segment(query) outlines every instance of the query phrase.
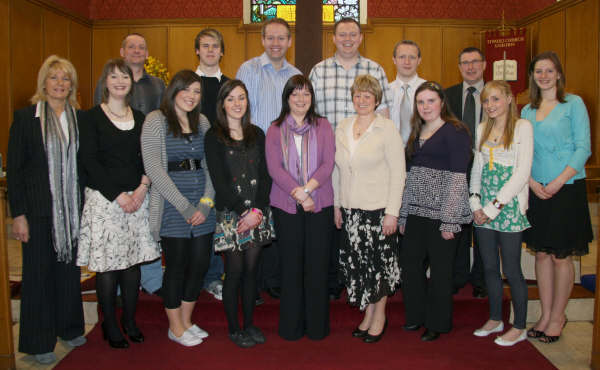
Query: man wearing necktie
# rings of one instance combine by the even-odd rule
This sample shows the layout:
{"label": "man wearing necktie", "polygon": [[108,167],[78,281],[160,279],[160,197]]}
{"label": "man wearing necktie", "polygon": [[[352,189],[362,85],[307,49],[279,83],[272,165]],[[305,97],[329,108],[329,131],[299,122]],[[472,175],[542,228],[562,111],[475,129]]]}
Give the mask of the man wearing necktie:
{"label": "man wearing necktie", "polygon": [[393,61],[396,67],[397,72],[396,79],[389,85],[392,92],[392,105],[390,109],[390,117],[395,123],[401,134],[404,144],[408,141],[411,131],[410,120],[413,112],[415,90],[426,80],[419,77],[417,73],[417,69],[421,61],[421,52],[419,47],[414,41],[408,40],[403,40],[398,42],[395,46],[393,54]]}
{"label": "man wearing necktie", "polygon": [[[458,66],[462,76],[463,82],[446,89],[450,110],[467,125],[471,134],[473,149],[475,145],[475,136],[476,128],[482,117],[482,111],[480,99],[480,94],[484,86],[483,76],[486,66],[485,56],[477,47],[467,47],[460,52]],[[484,298],[487,294],[483,273],[483,267],[476,240],[473,241],[472,224],[463,227],[455,259],[454,272],[454,282],[455,292],[469,282],[473,285],[473,297]],[[473,267],[470,266],[470,247],[473,243]]]}

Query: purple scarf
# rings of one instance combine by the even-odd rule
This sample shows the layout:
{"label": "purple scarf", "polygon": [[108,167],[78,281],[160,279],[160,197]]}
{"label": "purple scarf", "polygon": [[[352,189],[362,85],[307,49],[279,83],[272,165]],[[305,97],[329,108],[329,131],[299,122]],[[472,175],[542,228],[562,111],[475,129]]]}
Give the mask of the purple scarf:
{"label": "purple scarf", "polygon": [[[283,163],[284,167],[290,174],[301,186],[306,184],[314,174],[318,167],[317,158],[317,129],[315,125],[310,123],[305,119],[304,124],[298,128],[293,117],[289,114],[280,125],[282,153],[283,155]],[[301,151],[300,156],[297,150],[294,139],[294,134],[302,135]],[[311,195],[317,209],[318,209],[318,203],[317,190],[315,189]]]}

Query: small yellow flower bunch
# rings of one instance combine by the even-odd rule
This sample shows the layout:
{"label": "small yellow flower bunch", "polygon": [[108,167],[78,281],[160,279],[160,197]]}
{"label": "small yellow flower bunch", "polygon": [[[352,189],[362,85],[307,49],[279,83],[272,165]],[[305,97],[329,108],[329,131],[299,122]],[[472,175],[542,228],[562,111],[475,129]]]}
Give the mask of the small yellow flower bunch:
{"label": "small yellow flower bunch", "polygon": [[148,57],[145,63],[145,67],[146,71],[149,75],[157,77],[161,79],[168,86],[170,79],[170,74],[165,66],[156,58],[152,56],[148,56]]}

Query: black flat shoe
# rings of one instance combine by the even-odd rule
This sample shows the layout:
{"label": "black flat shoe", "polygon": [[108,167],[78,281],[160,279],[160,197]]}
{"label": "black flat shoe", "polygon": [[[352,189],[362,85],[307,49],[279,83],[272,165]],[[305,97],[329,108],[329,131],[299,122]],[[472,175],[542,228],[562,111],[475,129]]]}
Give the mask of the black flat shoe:
{"label": "black flat shoe", "polygon": [[109,337],[105,328],[104,324],[102,324],[101,329],[102,327],[103,339],[107,341],[108,341],[110,347],[118,349],[122,349],[129,348],[129,343],[126,339],[122,338],[121,340],[113,340]]}
{"label": "black flat shoe", "polygon": [[409,325],[410,324],[406,324],[401,328],[406,331],[415,331],[419,329],[423,325],[419,324]]}
{"label": "black flat shoe", "polygon": [[134,325],[134,329],[129,330],[122,322],[122,328],[124,333],[128,336],[131,341],[136,343],[140,343],[144,342],[144,337],[140,330],[136,327]]}
{"label": "black flat shoe", "polygon": [[252,347],[256,345],[256,342],[244,331],[239,330],[239,331],[234,332],[229,334],[229,338],[237,345],[242,348],[248,348]]}
{"label": "black flat shoe", "polygon": [[487,289],[480,287],[475,287],[473,288],[473,292],[472,294],[474,298],[486,298],[488,294],[487,293]]}
{"label": "black flat shoe", "polygon": [[362,338],[366,337],[368,333],[368,329],[366,330],[362,330],[358,327],[352,332],[352,336],[356,338]]}
{"label": "black flat shoe", "polygon": [[387,326],[387,317],[386,320],[384,324],[384,326],[380,334],[376,335],[372,335],[367,332],[367,333],[363,339],[364,342],[367,343],[375,343],[379,341],[383,336],[386,330]]}
{"label": "black flat shoe", "polygon": [[427,328],[421,337],[422,342],[423,341],[433,341],[439,338],[440,334],[440,333],[428,329]]}

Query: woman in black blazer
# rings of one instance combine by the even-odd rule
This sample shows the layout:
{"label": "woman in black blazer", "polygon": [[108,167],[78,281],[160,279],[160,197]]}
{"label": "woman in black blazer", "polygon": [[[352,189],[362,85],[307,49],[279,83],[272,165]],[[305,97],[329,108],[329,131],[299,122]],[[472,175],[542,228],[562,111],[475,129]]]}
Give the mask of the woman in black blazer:
{"label": "woman in black blazer", "polygon": [[85,344],[83,313],[80,286],[80,269],[75,265],[79,224],[80,196],[77,166],[78,133],[77,122],[77,74],[72,64],[67,60],[52,55],[45,60],[38,74],[37,91],[31,99],[33,105],[15,112],[9,139],[7,168],[9,201],[13,219],[12,232],[14,237],[22,242],[22,281],[20,319],[19,351],[34,355],[38,363],[47,364],[55,361],[54,349],[58,336],[73,347]]}

